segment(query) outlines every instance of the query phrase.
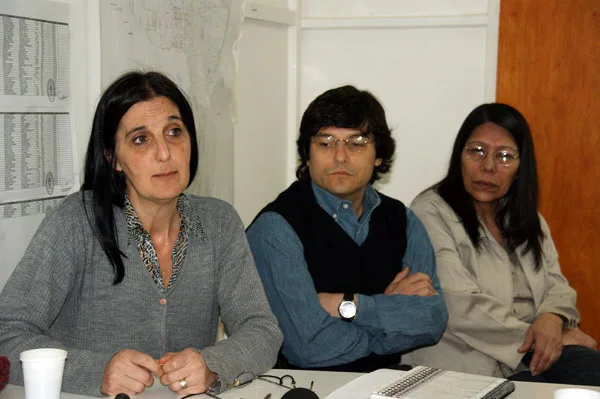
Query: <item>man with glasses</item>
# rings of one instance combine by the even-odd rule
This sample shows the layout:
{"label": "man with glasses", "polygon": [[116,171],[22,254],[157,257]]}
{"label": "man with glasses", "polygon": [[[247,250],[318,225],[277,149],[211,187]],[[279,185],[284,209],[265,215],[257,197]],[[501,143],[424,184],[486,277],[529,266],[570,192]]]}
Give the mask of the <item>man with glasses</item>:
{"label": "man with glasses", "polygon": [[272,309],[284,334],[284,341],[278,363],[279,367],[365,372],[385,367],[398,367],[402,352],[437,342],[444,330],[447,320],[447,310],[440,292],[433,250],[424,227],[414,214],[400,202],[378,192],[370,185],[390,170],[396,145],[387,124],[383,107],[371,93],[347,85],[324,92],[310,104],[302,118],[297,146],[300,162],[296,172],[299,179],[262,210],[248,229],[247,236]]}

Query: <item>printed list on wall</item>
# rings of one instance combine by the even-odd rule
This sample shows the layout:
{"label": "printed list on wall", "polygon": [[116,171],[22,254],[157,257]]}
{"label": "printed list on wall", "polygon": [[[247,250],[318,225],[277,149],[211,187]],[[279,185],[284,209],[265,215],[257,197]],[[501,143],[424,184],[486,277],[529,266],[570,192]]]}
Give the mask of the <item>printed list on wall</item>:
{"label": "printed list on wall", "polygon": [[0,255],[0,289],[5,285],[10,275],[23,255],[28,244],[42,220],[50,210],[56,207],[65,196],[77,190],[79,186],[75,163],[71,108],[69,63],[70,53],[69,4],[60,2],[41,0],[0,0],[0,7],[0,134]]}
{"label": "printed list on wall", "polygon": [[61,198],[75,190],[78,185],[74,171],[72,136],[69,109],[69,29],[67,22],[68,8],[63,15],[56,14],[58,20],[45,20],[17,14],[19,9],[8,2],[0,6],[0,43],[2,50],[0,61],[0,221],[10,219],[43,214],[56,205]]}

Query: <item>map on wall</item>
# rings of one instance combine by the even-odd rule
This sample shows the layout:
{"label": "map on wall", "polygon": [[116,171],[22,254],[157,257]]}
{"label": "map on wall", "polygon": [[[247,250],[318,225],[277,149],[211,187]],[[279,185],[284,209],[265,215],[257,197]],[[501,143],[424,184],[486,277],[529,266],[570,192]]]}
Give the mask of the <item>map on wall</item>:
{"label": "map on wall", "polygon": [[242,0],[112,0],[100,2],[102,56],[102,86],[106,87],[124,72],[136,69],[147,71],[156,70],[164,73],[176,82],[188,96],[192,104],[198,137],[199,153],[199,168],[194,182],[188,191],[195,194],[214,196],[231,202],[233,198],[233,135],[234,129],[233,110],[236,63],[236,45],[240,35],[243,16]]}

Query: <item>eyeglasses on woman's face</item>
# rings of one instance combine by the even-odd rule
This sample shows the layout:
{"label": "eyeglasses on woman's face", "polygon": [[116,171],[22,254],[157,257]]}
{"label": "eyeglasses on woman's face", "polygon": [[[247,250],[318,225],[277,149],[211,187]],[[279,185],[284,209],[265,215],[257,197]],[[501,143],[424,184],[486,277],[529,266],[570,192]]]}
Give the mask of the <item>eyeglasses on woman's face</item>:
{"label": "eyeglasses on woman's face", "polygon": [[[509,167],[519,162],[519,154],[514,151],[510,149],[501,149],[492,153],[492,157],[497,165],[505,167]],[[480,144],[467,144],[464,149],[464,153],[467,158],[472,161],[476,162],[484,160],[491,152],[487,148]]]}

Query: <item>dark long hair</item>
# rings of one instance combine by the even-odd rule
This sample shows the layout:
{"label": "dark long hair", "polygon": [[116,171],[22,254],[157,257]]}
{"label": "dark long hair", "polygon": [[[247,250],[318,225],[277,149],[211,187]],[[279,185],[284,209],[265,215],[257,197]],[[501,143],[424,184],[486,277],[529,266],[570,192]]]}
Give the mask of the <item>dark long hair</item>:
{"label": "dark long hair", "polygon": [[378,100],[369,91],[361,91],[351,85],[347,85],[326,91],[313,100],[304,113],[301,121],[299,138],[297,140],[297,147],[300,163],[296,170],[296,175],[299,180],[310,180],[307,162],[310,158],[310,150],[311,138],[323,128],[330,127],[358,129],[364,133],[372,133],[375,138],[376,157],[383,160],[374,170],[369,183],[373,183],[390,170],[395,150],[395,142],[386,121],[385,112]]}
{"label": "dark long hair", "polygon": [[513,182],[507,193],[501,202],[501,207],[496,217],[496,222],[506,242],[507,250],[514,253],[519,245],[526,243],[522,255],[532,250],[537,270],[541,267],[542,252],[541,241],[544,237],[537,212],[538,198],[538,182],[534,147],[529,125],[521,113],[509,105],[498,103],[490,103],[478,106],[467,117],[461,126],[455,141],[446,177],[434,186],[438,193],[452,208],[460,218],[474,246],[480,249],[479,224],[472,198],[465,189],[462,174],[461,163],[463,149],[471,134],[477,127],[489,122],[493,123],[507,130],[513,137],[519,149],[520,163]]}
{"label": "dark long hair", "polygon": [[124,277],[123,253],[119,250],[114,218],[113,205],[123,208],[125,195],[125,174],[114,169],[117,128],[122,118],[133,105],[162,96],[168,98],[178,107],[182,121],[189,133],[191,144],[189,187],[195,176],[198,164],[198,149],[195,125],[191,107],[185,96],[175,83],[161,73],[135,71],[124,74],[108,87],[99,101],[94,117],[90,139],[88,145],[84,170],[84,181],[81,188],[83,198],[86,190],[91,191],[92,201],[91,217],[86,205],[86,213],[97,238],[113,267],[115,274],[114,284],[120,283]]}

